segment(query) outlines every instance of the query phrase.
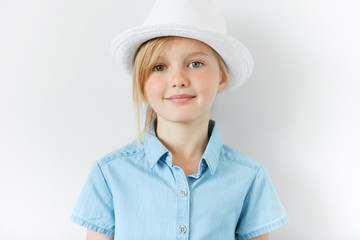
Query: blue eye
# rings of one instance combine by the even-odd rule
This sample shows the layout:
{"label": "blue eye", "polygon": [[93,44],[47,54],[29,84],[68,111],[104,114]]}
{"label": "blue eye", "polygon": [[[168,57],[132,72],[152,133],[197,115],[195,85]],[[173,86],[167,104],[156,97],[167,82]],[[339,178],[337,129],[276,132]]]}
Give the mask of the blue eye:
{"label": "blue eye", "polygon": [[203,63],[196,61],[194,62],[192,62],[188,65],[192,68],[198,68],[202,66],[203,64]]}
{"label": "blue eye", "polygon": [[157,65],[153,67],[153,70],[157,72],[160,72],[165,70],[167,68],[165,66],[161,65]]}

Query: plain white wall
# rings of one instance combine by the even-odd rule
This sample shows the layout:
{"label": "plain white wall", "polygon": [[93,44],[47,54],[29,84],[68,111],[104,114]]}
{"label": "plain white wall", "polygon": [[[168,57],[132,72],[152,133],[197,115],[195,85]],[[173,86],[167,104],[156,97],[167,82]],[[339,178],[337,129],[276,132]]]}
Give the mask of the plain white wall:
{"label": "plain white wall", "polygon": [[[359,221],[360,207],[359,185],[360,109],[359,85],[360,35],[359,31],[360,7],[358,0],[215,0],[227,19],[229,34],[243,41],[255,58],[255,68],[252,77],[237,91],[224,95],[219,95],[213,111],[213,118],[217,121],[225,143],[251,156],[266,165],[291,221],[287,226],[273,232],[270,238],[281,240],[360,239]],[[130,79],[118,70],[110,54],[110,42],[121,31],[140,24],[154,1],[145,0],[123,1],[80,0],[76,1],[16,0],[1,0],[0,6],[0,240],[23,239],[42,240],[85,239],[85,230],[69,221],[69,217],[83,186],[92,163],[107,153],[129,143],[136,135],[134,112],[132,108]]]}

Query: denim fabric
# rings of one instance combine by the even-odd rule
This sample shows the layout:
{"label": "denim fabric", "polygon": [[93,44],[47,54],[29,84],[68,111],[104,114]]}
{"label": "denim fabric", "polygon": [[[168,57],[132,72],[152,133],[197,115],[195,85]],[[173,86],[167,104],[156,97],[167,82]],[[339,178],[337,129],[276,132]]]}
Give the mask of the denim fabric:
{"label": "denim fabric", "polygon": [[71,217],[72,221],[94,231],[112,236],[117,240],[168,240],[172,239],[217,240],[249,239],[269,232],[287,223],[288,219],[270,179],[266,168],[251,158],[223,144],[214,120],[209,121],[209,134],[210,138],[206,149],[199,164],[197,173],[186,177],[182,169],[172,164],[172,155],[157,138],[154,129],[155,120],[149,135],[141,145],[135,142],[108,154],[94,163],[82,192]]}

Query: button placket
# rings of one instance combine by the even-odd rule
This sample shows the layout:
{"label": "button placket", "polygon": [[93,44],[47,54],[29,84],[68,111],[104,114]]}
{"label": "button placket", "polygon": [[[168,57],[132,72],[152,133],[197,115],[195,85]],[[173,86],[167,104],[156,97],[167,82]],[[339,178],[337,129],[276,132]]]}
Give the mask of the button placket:
{"label": "button placket", "polygon": [[189,229],[188,231],[189,225],[189,210],[190,206],[189,193],[190,195],[187,179],[182,169],[176,166],[173,168],[174,177],[176,178],[177,198],[177,205],[176,203],[177,209],[176,222],[177,228],[176,233],[177,231],[176,238],[177,240],[184,239],[182,240],[187,240],[189,236]]}

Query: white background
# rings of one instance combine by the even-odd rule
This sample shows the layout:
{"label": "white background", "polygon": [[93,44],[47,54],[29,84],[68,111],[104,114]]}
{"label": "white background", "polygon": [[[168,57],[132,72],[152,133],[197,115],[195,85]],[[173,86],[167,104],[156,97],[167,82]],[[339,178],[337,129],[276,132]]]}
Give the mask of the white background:
{"label": "white background", "polygon": [[[359,221],[360,207],[359,184],[360,110],[359,106],[360,54],[360,3],[354,0],[215,0],[228,22],[229,34],[241,40],[249,49],[256,61],[253,76],[239,89],[229,94],[219,96],[213,110],[212,118],[216,120],[225,143],[256,159],[267,167],[289,217],[290,224],[271,233],[271,239],[277,240],[360,239]],[[136,134],[134,111],[132,107],[130,79],[118,70],[110,53],[110,42],[117,34],[126,29],[141,24],[153,1],[143,0],[124,1],[76,0],[31,1],[1,0],[0,6],[0,240],[24,239],[35,240],[85,239],[85,230],[68,220],[82,188],[92,163],[104,155],[132,141]]]}

